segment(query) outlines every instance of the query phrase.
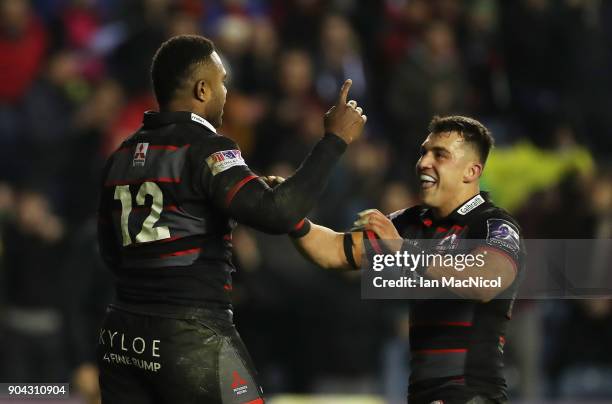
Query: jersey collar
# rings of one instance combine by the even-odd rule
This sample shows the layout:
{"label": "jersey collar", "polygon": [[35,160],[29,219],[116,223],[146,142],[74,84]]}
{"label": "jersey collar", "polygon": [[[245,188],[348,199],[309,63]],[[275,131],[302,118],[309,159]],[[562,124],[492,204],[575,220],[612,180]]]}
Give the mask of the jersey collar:
{"label": "jersey collar", "polygon": [[487,203],[490,202],[490,198],[488,192],[482,191],[466,201],[453,211],[449,216],[452,220],[460,220],[466,217],[471,213],[477,210],[478,208]]}
{"label": "jersey collar", "polygon": [[488,192],[482,191],[464,202],[446,217],[436,221],[433,216],[432,210],[428,208],[421,213],[421,220],[425,226],[430,227],[434,222],[439,223],[454,222],[462,222],[472,213],[482,206],[491,202],[491,200]]}
{"label": "jersey collar", "polygon": [[193,122],[205,127],[212,132],[217,133],[216,130],[212,124],[204,118],[192,112],[180,111],[166,112],[146,111],[143,118],[143,123],[144,127],[157,127],[180,122]]}

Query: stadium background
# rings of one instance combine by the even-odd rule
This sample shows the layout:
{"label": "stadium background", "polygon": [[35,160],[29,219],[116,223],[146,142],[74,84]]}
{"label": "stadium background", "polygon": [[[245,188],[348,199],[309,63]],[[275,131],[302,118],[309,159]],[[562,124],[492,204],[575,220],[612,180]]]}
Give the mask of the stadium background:
{"label": "stadium background", "polygon": [[[96,256],[95,221],[98,176],[104,157],[127,135],[139,126],[143,110],[156,108],[149,86],[148,68],[152,54],[162,41],[175,34],[200,33],[214,39],[229,72],[230,82],[222,133],[238,141],[250,166],[261,174],[289,175],[322,133],[322,114],[331,105],[343,78],[352,77],[351,97],[363,104],[369,118],[364,138],[349,148],[311,219],[336,229],[347,228],[359,210],[376,207],[387,213],[415,203],[413,166],[431,115],[459,113],[477,117],[493,130],[497,143],[482,183],[497,203],[518,216],[527,238],[610,238],[612,234],[612,2],[592,0],[429,0],[293,0],[289,1],[225,0],[206,1],[134,0],[3,0],[0,4],[0,219],[1,241],[0,381],[74,381],[74,388],[95,403],[96,375],[92,362],[97,323],[112,292],[109,276]],[[407,317],[403,302],[361,301],[358,277],[316,270],[296,255],[286,237],[270,237],[241,227],[234,234],[237,266],[235,294],[236,322],[258,366],[269,397],[289,392],[307,397],[323,394],[351,394],[345,402],[403,402],[406,381]],[[513,399],[521,401],[612,399],[612,300],[520,301],[516,307],[507,346],[507,377]]]}

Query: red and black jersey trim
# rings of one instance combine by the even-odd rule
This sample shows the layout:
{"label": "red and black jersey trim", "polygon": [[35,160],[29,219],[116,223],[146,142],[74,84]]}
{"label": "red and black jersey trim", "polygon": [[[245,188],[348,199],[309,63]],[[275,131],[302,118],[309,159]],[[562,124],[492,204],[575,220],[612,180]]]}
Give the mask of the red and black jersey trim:
{"label": "red and black jersey trim", "polygon": [[232,201],[240,189],[249,182],[259,177],[256,175],[249,175],[238,182],[234,185],[226,195],[225,204],[226,207],[229,207]]}

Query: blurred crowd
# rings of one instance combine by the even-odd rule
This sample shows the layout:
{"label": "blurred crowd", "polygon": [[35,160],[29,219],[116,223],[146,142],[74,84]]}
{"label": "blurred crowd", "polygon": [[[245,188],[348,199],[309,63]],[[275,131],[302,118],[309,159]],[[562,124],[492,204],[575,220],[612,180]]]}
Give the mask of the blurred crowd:
{"label": "blurred crowd", "polygon": [[[106,156],[141,123],[143,110],[157,109],[149,84],[150,58],[163,40],[178,34],[201,34],[213,39],[231,78],[221,133],[238,141],[251,168],[263,174],[289,176],[322,134],[322,115],[330,107],[344,78],[353,79],[350,97],[356,99],[369,116],[364,139],[352,145],[335,172],[312,218],[335,229],[348,228],[358,210],[375,207],[387,213],[418,203],[414,190],[414,165],[432,115],[463,114],[477,118],[491,129],[497,141],[482,184],[500,204],[516,214],[527,238],[612,238],[612,74],[612,2],[593,0],[287,0],[1,0],[0,7],[0,381],[72,381],[77,390],[94,402],[97,390],[93,351],[98,323],[112,294],[112,279],[97,257],[95,217],[100,170]],[[237,267],[235,296],[237,324],[258,366],[268,392],[326,392],[379,393],[404,399],[408,319],[402,302],[361,301],[359,277],[316,270],[294,253],[289,240],[239,228],[234,235]],[[508,378],[513,397],[611,397],[612,359],[612,300],[520,302],[510,328]]]}

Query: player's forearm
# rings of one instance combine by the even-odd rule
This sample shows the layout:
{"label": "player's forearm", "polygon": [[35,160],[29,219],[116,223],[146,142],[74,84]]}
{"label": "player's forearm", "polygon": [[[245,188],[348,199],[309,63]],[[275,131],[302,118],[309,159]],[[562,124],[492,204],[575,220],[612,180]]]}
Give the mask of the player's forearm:
{"label": "player's forearm", "polygon": [[230,204],[230,212],[240,222],[267,233],[278,234],[288,233],[299,222],[305,217],[319,199],[327,183],[329,175],[347,146],[343,140],[332,134],[327,134],[314,148],[293,176],[274,188],[270,188],[259,181],[252,181],[243,187]]}
{"label": "player's forearm", "polygon": [[312,223],[310,229],[307,234],[299,238],[292,238],[294,244],[297,250],[306,258],[318,266],[327,269],[350,269],[344,253],[342,244],[344,234],[336,232],[328,228]]}

